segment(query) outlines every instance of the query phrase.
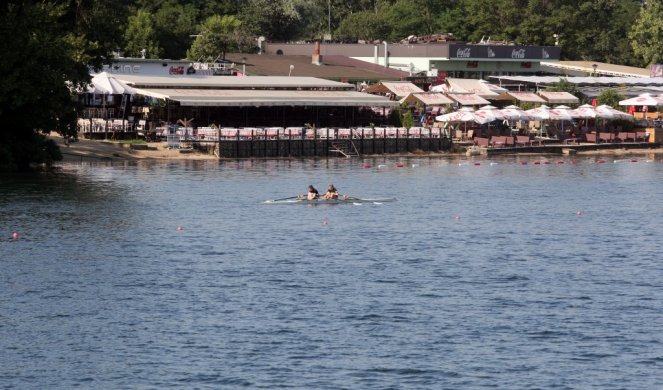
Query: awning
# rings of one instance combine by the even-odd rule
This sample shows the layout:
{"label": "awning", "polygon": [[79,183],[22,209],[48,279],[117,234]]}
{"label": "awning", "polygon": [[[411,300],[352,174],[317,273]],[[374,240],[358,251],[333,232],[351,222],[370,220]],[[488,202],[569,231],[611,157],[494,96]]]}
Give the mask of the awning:
{"label": "awning", "polygon": [[428,92],[424,93],[412,93],[407,96],[401,100],[401,103],[406,102],[414,102],[418,101],[425,105],[430,106],[436,106],[452,104],[454,103],[454,101],[441,93],[431,93]]}
{"label": "awning", "polygon": [[481,105],[490,104],[489,101],[475,94],[467,93],[448,93],[447,96],[462,105]]}
{"label": "awning", "polygon": [[543,97],[548,103],[555,104],[559,104],[568,103],[572,104],[579,103],[579,99],[571,93],[565,92],[545,92],[543,91],[538,94]]}
{"label": "awning", "polygon": [[504,97],[523,102],[542,103],[547,103],[544,99],[535,93],[531,92],[514,92],[510,91],[500,95],[500,98]]}
{"label": "awning", "polygon": [[465,79],[447,78],[446,81],[449,86],[449,91],[455,93],[473,93],[485,98],[496,97],[502,93],[507,92],[507,89],[491,84],[484,80],[472,79]]}
{"label": "awning", "polygon": [[396,101],[391,101],[385,97],[352,91],[314,91],[308,90],[304,91],[288,90],[224,90],[202,89],[136,89],[137,94],[163,99],[167,99],[179,102],[183,106],[252,106],[256,107],[275,106],[329,106],[380,107],[394,107],[400,104]]}
{"label": "awning", "polygon": [[398,97],[403,97],[407,96],[412,93],[423,93],[424,91],[415,85],[409,82],[389,82],[383,81],[376,84],[372,85],[367,88],[366,92],[371,93],[392,93]]}

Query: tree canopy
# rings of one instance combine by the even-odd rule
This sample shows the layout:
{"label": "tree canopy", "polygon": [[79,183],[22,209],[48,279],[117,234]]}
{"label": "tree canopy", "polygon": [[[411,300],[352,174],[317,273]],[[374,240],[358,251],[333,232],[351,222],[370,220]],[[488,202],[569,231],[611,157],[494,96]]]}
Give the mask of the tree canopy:
{"label": "tree canopy", "polygon": [[65,134],[74,132],[78,108],[73,97],[89,80],[89,71],[110,62],[113,52],[152,58],[193,59],[218,56],[219,51],[251,52],[256,50],[255,40],[261,35],[270,41],[293,41],[319,39],[330,31],[334,40],[378,40],[397,41],[412,35],[451,33],[460,41],[476,42],[482,38],[533,45],[559,45],[564,60],[584,60],[639,66],[663,62],[663,6],[661,0],[643,2],[635,0],[470,0],[112,0],[46,0],[42,1],[8,0],[0,4],[0,48],[4,54],[0,59],[0,124],[0,165],[25,169],[32,163],[48,162],[58,158],[57,148],[42,137],[43,132],[55,130]]}
{"label": "tree canopy", "polygon": [[[0,72],[4,75],[0,80],[0,152],[0,167],[24,170],[29,168],[31,163],[49,163],[60,158],[58,148],[43,136],[43,132],[54,130],[70,135],[75,131],[77,106],[72,98],[74,92],[83,88],[90,79],[89,66],[99,69],[112,49],[120,44],[118,31],[109,26],[94,28],[103,16],[112,22],[116,16],[119,20],[121,15],[110,9],[107,3],[91,1],[74,8],[67,3],[10,1],[0,6],[0,49],[4,55],[0,57]],[[109,11],[104,15],[103,10]]]}

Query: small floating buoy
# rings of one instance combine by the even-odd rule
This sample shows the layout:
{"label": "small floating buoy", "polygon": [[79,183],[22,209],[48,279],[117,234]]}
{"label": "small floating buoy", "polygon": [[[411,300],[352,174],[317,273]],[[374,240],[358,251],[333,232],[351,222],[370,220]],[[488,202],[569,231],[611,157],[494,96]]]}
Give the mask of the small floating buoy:
{"label": "small floating buoy", "polygon": [[177,226],[176,230],[178,231],[182,231],[184,229],[180,226]]}
{"label": "small floating buoy", "polygon": [[549,165],[552,163],[549,161],[544,161],[543,164],[545,165]]}
{"label": "small floating buoy", "polygon": [[379,164],[378,167],[379,168],[384,168],[388,165],[383,164]]}
{"label": "small floating buoy", "polygon": [[605,160],[597,160],[596,163],[600,164],[605,163]]}
{"label": "small floating buoy", "polygon": [[564,161],[558,161],[555,163],[559,165],[560,164],[564,164]]}
{"label": "small floating buoy", "polygon": [[399,162],[394,166],[398,167],[402,167],[405,165],[401,162]]}
{"label": "small floating buoy", "polygon": [[418,167],[420,165],[418,164],[412,164],[411,166],[414,168]]}
{"label": "small floating buoy", "polygon": [[371,168],[371,165],[369,164],[363,164],[363,168],[368,169],[366,168]]}
{"label": "small floating buoy", "polygon": [[329,223],[329,221],[325,218],[322,223],[324,225],[328,225]]}
{"label": "small floating buoy", "polygon": [[521,160],[520,165],[527,165],[528,163],[524,161],[522,161]]}
{"label": "small floating buoy", "polygon": [[491,161],[490,166],[498,165],[498,163],[492,162]]}
{"label": "small floating buoy", "polygon": [[12,239],[14,240],[18,240],[19,238],[19,234],[17,232],[13,232],[12,235]]}
{"label": "small floating buoy", "polygon": [[480,166],[482,164],[478,162],[476,162],[472,165],[476,166]]}
{"label": "small floating buoy", "polygon": [[460,215],[456,215],[455,218],[455,220],[461,220],[461,216]]}
{"label": "small floating buoy", "polygon": [[582,211],[578,210],[576,211],[576,215],[580,216],[581,214],[582,216]]}
{"label": "small floating buoy", "polygon": [[639,160],[633,159],[631,159],[630,162],[633,163],[637,162]]}

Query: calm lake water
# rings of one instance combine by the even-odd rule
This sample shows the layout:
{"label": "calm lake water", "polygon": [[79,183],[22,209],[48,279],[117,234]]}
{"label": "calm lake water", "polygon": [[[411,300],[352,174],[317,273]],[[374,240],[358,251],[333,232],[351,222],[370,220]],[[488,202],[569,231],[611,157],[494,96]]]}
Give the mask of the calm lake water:
{"label": "calm lake water", "polygon": [[[663,163],[658,155],[598,163],[597,157],[551,158],[551,164],[536,164],[542,157],[512,157],[487,160],[408,158],[202,162],[129,163],[102,165],[64,165],[61,173],[0,177],[0,388],[173,388],[426,389],[493,388],[644,389],[663,388],[663,279],[661,201],[663,194]],[[393,203],[353,205],[261,205],[261,201],[304,193],[309,183],[323,190],[332,181],[341,192],[361,197],[397,197]]]}

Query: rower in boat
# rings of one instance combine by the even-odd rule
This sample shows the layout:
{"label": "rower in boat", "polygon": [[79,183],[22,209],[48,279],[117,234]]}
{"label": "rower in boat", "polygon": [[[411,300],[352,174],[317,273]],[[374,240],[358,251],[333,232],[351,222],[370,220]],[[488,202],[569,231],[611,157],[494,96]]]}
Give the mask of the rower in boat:
{"label": "rower in boat", "polygon": [[333,184],[329,184],[327,191],[323,196],[323,199],[329,200],[330,199],[338,199],[339,195],[337,190],[336,189]]}
{"label": "rower in boat", "polygon": [[311,200],[318,199],[319,197],[319,192],[311,185],[308,186],[308,191],[306,195],[300,195],[299,194],[298,199],[304,199]]}

